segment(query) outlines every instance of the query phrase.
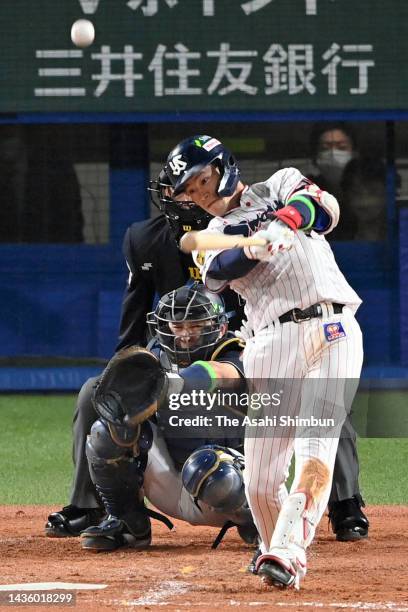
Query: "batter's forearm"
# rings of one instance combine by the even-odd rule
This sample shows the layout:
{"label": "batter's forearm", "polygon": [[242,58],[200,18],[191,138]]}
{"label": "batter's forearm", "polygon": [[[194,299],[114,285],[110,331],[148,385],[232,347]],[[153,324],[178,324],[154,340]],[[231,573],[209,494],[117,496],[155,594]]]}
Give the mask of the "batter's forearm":
{"label": "batter's forearm", "polygon": [[247,274],[255,267],[258,261],[249,259],[246,256],[243,248],[237,248],[233,249],[229,249],[222,252],[212,260],[206,275],[217,280],[224,280],[228,281],[245,276]]}

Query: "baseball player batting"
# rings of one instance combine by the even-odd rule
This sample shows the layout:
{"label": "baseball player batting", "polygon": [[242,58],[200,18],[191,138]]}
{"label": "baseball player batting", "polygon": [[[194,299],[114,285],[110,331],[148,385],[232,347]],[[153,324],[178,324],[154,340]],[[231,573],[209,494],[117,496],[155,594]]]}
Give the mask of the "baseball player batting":
{"label": "baseball player batting", "polygon": [[[307,179],[295,168],[280,169],[265,181],[249,186],[242,183],[235,157],[214,137],[198,135],[183,141],[170,152],[165,169],[174,189],[174,197],[181,193],[214,217],[205,231],[228,235],[253,236],[266,239],[266,245],[210,250],[194,254],[206,285],[211,291],[219,291],[227,284],[246,300],[247,323],[244,333],[246,341],[243,357],[245,376],[262,390],[266,381],[285,380],[285,409],[287,413],[301,416],[313,413],[334,424],[323,429],[300,424],[285,430],[260,424],[254,431],[246,433],[245,446],[246,465],[244,474],[247,496],[261,539],[261,553],[256,562],[256,571],[267,584],[280,587],[298,586],[307,568],[306,552],[328,502],[339,433],[346,414],[346,382],[359,380],[363,358],[362,335],[354,315],[361,302],[339,269],[325,237],[339,222],[338,200]],[[293,451],[295,456],[295,476],[289,493],[285,484]],[[349,404],[355,391],[355,384],[348,398]]]}

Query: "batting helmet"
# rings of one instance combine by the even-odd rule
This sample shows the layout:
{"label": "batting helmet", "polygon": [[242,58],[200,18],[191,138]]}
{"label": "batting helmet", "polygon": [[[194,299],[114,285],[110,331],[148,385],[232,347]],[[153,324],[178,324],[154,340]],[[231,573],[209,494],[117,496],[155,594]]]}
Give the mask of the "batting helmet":
{"label": "batting helmet", "polygon": [[165,171],[162,170],[156,180],[150,181],[148,189],[153,204],[164,214],[172,232],[177,242],[178,242],[183,234],[193,230],[198,231],[206,228],[212,216],[199,207],[191,201],[176,201],[172,199],[171,195],[174,191],[170,180]]}
{"label": "batting helmet", "polygon": [[223,146],[221,142],[216,139],[206,135],[197,135],[182,141],[169,154],[164,169],[166,174],[174,189],[174,196],[182,192],[188,180],[208,165],[213,164],[219,168],[221,174],[221,178],[217,192],[220,197],[231,196],[234,192],[239,182],[240,174],[238,166],[235,158],[230,151]]}
{"label": "batting helmet", "polygon": [[185,286],[165,294],[159,301],[154,312],[149,313],[147,320],[152,335],[156,335],[161,346],[172,363],[176,364],[180,367],[186,367],[194,361],[208,359],[220,339],[227,331],[227,317],[223,300],[220,296],[210,293],[201,283],[195,283],[190,286]]}
{"label": "batting helmet", "polygon": [[194,498],[196,502],[201,500],[209,506],[221,512],[234,512],[241,508],[246,501],[244,483],[242,473],[244,462],[243,456],[236,450],[215,445],[206,445],[193,452],[183,465],[182,472],[182,481],[185,488]]}

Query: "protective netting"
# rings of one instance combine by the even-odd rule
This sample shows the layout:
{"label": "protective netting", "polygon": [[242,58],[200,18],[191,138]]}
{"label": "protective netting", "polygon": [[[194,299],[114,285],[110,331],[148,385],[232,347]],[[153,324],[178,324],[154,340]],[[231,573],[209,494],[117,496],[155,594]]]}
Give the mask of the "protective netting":
{"label": "protective netting", "polygon": [[[358,314],[365,334],[368,363],[398,363],[400,356],[400,320],[397,235],[398,203],[405,203],[408,191],[407,122],[391,122],[408,104],[406,69],[408,7],[404,0],[363,2],[348,0],[182,0],[37,0],[3,0],[0,108],[0,242],[8,247],[1,252],[2,310],[0,325],[1,355],[8,356],[28,355],[109,356],[115,345],[125,272],[119,245],[129,223],[148,217],[147,178],[157,176],[168,152],[178,141],[194,133],[210,134],[222,140],[236,154],[245,182],[263,181],[280,167],[293,165],[339,197],[342,221],[330,237],[342,270],[365,301]],[[88,48],[77,48],[69,38],[73,22],[80,18],[92,20],[97,38]],[[346,126],[328,122],[342,117],[343,111],[350,112]],[[37,244],[38,250],[25,253],[20,245]],[[52,250],[51,246],[64,244],[70,249]]]}

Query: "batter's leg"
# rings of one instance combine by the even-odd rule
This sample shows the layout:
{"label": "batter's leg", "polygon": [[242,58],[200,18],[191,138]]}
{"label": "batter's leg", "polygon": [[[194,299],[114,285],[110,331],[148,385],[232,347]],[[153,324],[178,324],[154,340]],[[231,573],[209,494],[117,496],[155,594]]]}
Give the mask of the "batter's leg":
{"label": "batter's leg", "polygon": [[[295,475],[290,493],[282,505],[267,554],[259,557],[256,568],[261,576],[271,584],[283,586],[297,585],[306,572],[306,549],[312,541],[318,524],[325,510],[330,495],[335,458],[341,429],[347,414],[351,408],[361,370],[363,354],[360,328],[351,312],[346,308],[341,319],[345,333],[344,337],[330,344],[320,335],[322,349],[319,356],[319,361],[315,360],[303,384],[300,417],[304,419],[298,430],[295,441]],[[309,328],[310,332],[320,323],[312,322]],[[312,425],[312,416],[316,418]]]}
{"label": "batter's leg", "polygon": [[282,587],[299,586],[300,580],[306,575],[306,550],[312,541],[318,524],[326,506],[329,495],[333,468],[337,446],[337,441],[335,437],[317,439],[297,437],[295,441],[295,475],[290,493],[283,503],[273,532],[268,551],[257,559],[256,570],[267,584]]}
{"label": "batter's leg", "polygon": [[[300,396],[300,384],[295,379],[295,368],[286,367],[285,359],[279,357],[283,354],[288,355],[283,346],[291,346],[295,341],[290,327],[282,325],[270,326],[266,333],[247,341],[243,356],[245,376],[250,381],[251,403],[248,413],[251,422],[258,425],[248,425],[245,432],[244,450],[245,458],[245,467],[244,476],[247,498],[261,541],[261,550],[264,554],[268,550],[270,542],[282,504],[288,494],[285,483],[287,479],[293,451],[295,428],[269,425],[262,425],[262,420],[275,417],[278,423],[280,415],[289,416],[293,411],[290,406],[298,404]],[[279,405],[266,405],[262,402],[257,403],[256,399],[263,397],[273,398],[276,392],[280,398]],[[275,374],[267,378],[269,371]],[[295,334],[299,328],[294,328]]]}
{"label": "batter's leg", "polygon": [[289,469],[293,452],[293,439],[287,438],[273,438],[270,429],[265,431],[266,436],[262,437],[260,431],[252,432],[252,436],[246,435],[244,447],[245,461],[245,469],[244,476],[246,487],[246,494],[261,541],[260,547],[262,552],[267,552],[269,544],[283,503],[287,497],[288,493],[285,483],[289,474]]}

